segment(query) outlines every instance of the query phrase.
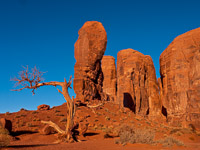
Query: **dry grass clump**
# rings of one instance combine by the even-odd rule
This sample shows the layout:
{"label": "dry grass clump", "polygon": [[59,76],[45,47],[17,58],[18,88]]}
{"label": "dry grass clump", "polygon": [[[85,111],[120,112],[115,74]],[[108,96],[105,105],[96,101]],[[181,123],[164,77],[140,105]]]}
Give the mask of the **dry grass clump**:
{"label": "dry grass clump", "polygon": [[122,127],[121,127],[119,131],[119,135],[120,139],[116,141],[116,144],[120,143],[121,144],[125,145],[126,143],[130,143],[132,144],[137,143],[152,144],[156,143],[154,141],[155,132],[153,130],[147,129],[136,129],[132,127],[128,126],[124,126]]}
{"label": "dry grass clump", "polygon": [[0,127],[0,147],[5,147],[9,145],[10,141],[9,132],[6,130]]}
{"label": "dry grass clump", "polygon": [[196,129],[194,128],[175,128],[171,130],[170,133],[171,134],[175,134],[179,133],[184,134],[191,134],[196,133]]}
{"label": "dry grass clump", "polygon": [[179,140],[174,138],[175,137],[168,136],[166,137],[165,138],[158,141],[156,142],[161,144],[165,147],[172,147],[174,145],[180,146],[184,146],[184,143],[183,142]]}
{"label": "dry grass clump", "polygon": [[115,142],[116,144],[120,144],[124,145],[128,143],[134,144],[134,143],[151,144],[161,144],[165,147],[172,147],[174,145],[180,146],[184,146],[184,143],[181,141],[170,136],[167,136],[163,139],[157,140],[159,141],[154,141],[155,133],[156,132],[152,129],[142,129],[136,128],[126,125],[124,126],[123,126],[119,129],[118,134],[120,138],[121,139],[116,140]]}

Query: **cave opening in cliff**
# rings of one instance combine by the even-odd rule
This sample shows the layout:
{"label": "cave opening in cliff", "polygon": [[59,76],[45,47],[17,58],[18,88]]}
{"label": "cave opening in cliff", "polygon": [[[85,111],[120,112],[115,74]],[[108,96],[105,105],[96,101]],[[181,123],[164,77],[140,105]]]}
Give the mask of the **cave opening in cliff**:
{"label": "cave opening in cliff", "polygon": [[127,108],[128,108],[135,113],[135,106],[132,96],[131,97],[130,93],[124,93],[123,97],[124,95],[123,102],[123,106]]}

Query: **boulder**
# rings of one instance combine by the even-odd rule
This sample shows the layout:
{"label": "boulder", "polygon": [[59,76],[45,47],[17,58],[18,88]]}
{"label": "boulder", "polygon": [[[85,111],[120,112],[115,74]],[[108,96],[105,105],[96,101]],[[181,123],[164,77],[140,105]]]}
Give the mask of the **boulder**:
{"label": "boulder", "polygon": [[10,134],[12,131],[12,122],[11,121],[4,118],[1,118],[0,121],[0,126],[5,129],[7,129]]}
{"label": "boulder", "polygon": [[156,77],[154,65],[152,60],[150,56],[144,55],[141,53],[135,50],[131,49],[126,49],[119,52],[118,51],[117,60],[117,96],[118,102],[121,106],[130,108],[132,111],[139,115],[145,116],[146,115],[153,116],[157,117],[161,115],[161,109],[162,105],[160,100],[159,97],[159,92],[158,85]]}
{"label": "boulder", "polygon": [[37,110],[41,111],[46,110],[50,110],[50,106],[45,104],[41,104],[43,105],[39,105],[37,108]]}
{"label": "boulder", "polygon": [[103,79],[104,77],[103,84],[103,92],[109,96],[109,100],[114,101],[116,101],[117,84],[116,71],[115,58],[112,56],[103,56],[102,63]]}
{"label": "boulder", "polygon": [[78,39],[75,44],[75,56],[76,62],[74,68],[74,79],[73,84],[74,90],[76,94],[76,100],[80,100],[82,101],[96,99],[101,99],[102,92],[103,76],[102,70],[101,67],[101,60],[103,56],[106,49],[107,39],[107,35],[105,30],[103,26],[100,22],[94,21],[87,21],[79,31],[78,33],[79,35]]}
{"label": "boulder", "polygon": [[171,44],[164,50],[160,57],[160,74],[161,94],[162,92],[161,98],[163,102],[163,106],[167,111],[167,120],[172,124],[178,126],[182,126],[180,125],[186,126],[191,123],[196,125],[196,127],[200,127],[200,68],[200,28],[197,28],[181,35],[175,38]]}

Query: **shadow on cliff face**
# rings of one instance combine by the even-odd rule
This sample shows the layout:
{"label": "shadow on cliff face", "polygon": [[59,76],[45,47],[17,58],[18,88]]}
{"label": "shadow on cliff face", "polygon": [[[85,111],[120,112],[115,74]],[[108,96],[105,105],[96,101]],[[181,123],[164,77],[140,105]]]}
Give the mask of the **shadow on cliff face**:
{"label": "shadow on cliff face", "polygon": [[124,93],[123,104],[124,107],[128,108],[135,113],[135,105],[131,95],[128,93]]}

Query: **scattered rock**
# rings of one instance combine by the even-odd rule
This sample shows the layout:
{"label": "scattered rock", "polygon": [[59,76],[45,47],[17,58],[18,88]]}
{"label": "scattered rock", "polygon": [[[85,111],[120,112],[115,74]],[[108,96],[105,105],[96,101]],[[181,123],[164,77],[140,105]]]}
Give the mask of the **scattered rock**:
{"label": "scattered rock", "polygon": [[12,122],[11,121],[4,118],[1,118],[0,121],[0,126],[5,129],[7,129],[10,134],[12,131]]}
{"label": "scattered rock", "polygon": [[39,111],[44,110],[50,110],[50,106],[45,104],[41,104],[43,105],[39,105],[37,108],[37,110],[41,110]]}
{"label": "scattered rock", "polygon": [[117,59],[117,96],[118,102],[121,106],[130,108],[131,110],[137,114],[144,116],[149,114],[151,116],[156,116],[156,117],[161,115],[161,109],[162,105],[160,100],[159,97],[159,91],[156,77],[154,65],[152,60],[150,56],[143,55],[143,54],[135,50],[131,49],[125,49],[127,50],[122,50],[118,52]]}
{"label": "scattered rock", "polygon": [[94,21],[87,21],[79,31],[79,35],[78,39],[75,44],[75,55],[76,63],[74,67],[74,85],[73,83],[75,94],[76,92],[76,100],[87,101],[85,100],[101,99],[102,91],[103,78],[103,74],[101,68],[101,60],[103,56],[106,49],[107,39],[107,35],[105,30],[103,26],[100,22]]}
{"label": "scattered rock", "polygon": [[175,38],[171,44],[164,50],[160,57],[160,74],[161,78],[160,85],[161,89],[160,94],[161,92],[161,98],[163,102],[163,106],[167,111],[167,116],[168,122],[171,122],[171,124],[178,125],[182,124],[184,126],[190,122],[194,124],[200,128],[200,86],[200,32],[200,28],[192,30],[181,35]]}
{"label": "scattered rock", "polygon": [[108,100],[114,101],[116,102],[117,85],[116,71],[115,58],[112,56],[103,56],[102,63],[103,79],[104,77],[103,84],[103,92],[109,96]]}

